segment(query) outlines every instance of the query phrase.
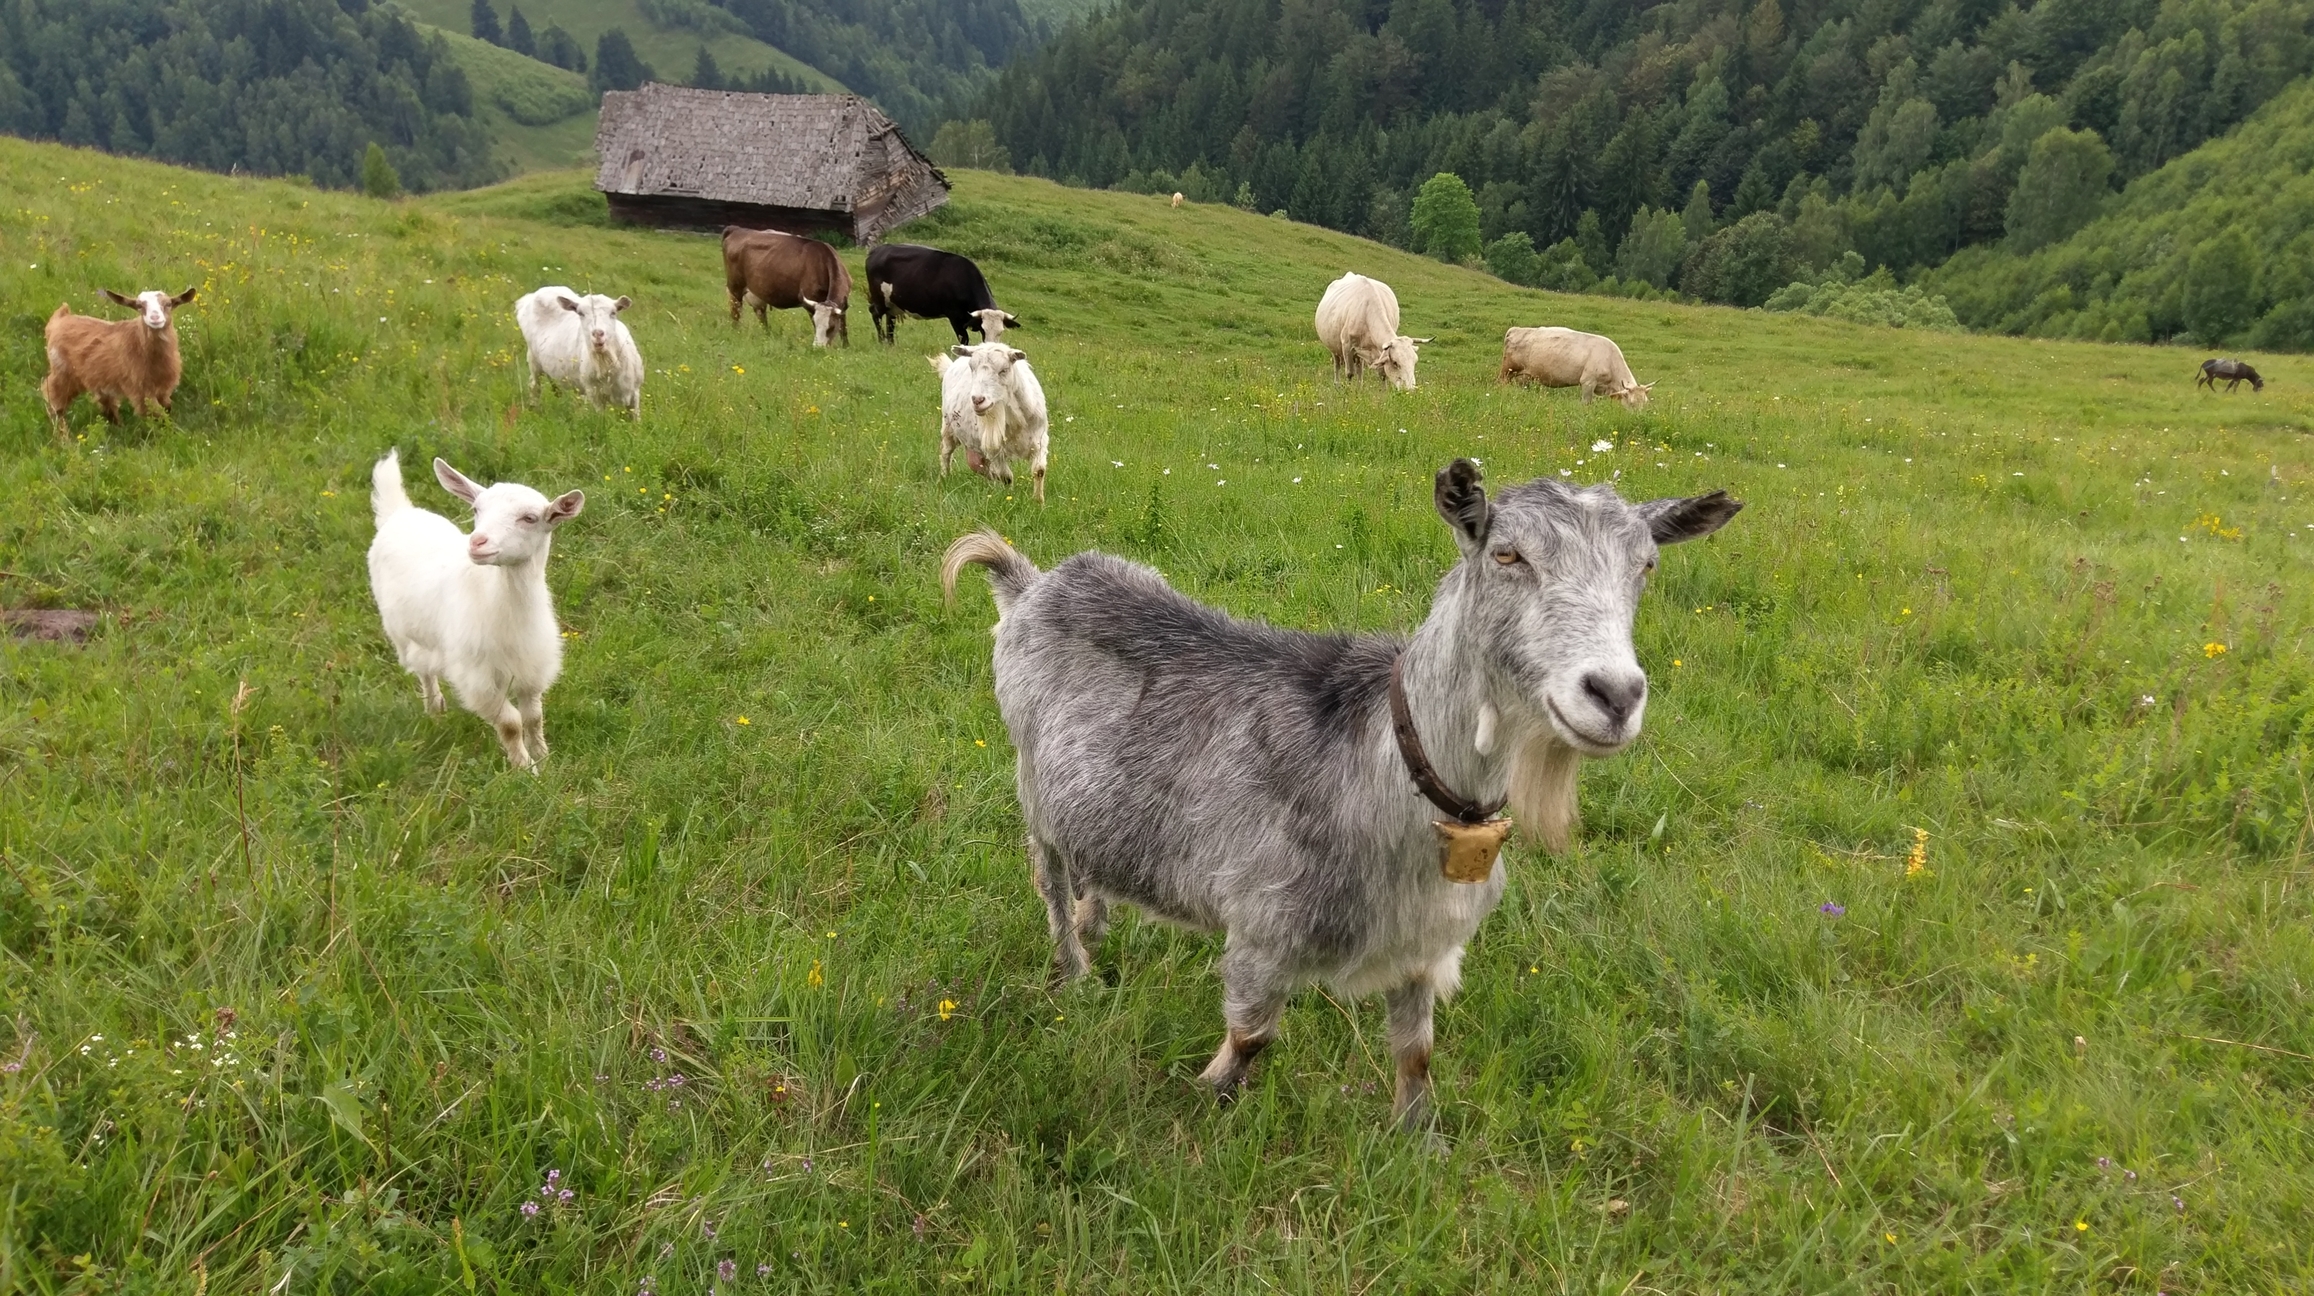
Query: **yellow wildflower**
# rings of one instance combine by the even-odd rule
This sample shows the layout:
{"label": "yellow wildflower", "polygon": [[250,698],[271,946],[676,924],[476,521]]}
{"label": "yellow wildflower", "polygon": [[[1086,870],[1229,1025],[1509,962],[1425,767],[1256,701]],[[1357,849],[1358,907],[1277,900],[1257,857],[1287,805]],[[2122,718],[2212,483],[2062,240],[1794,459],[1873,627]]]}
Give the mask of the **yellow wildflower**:
{"label": "yellow wildflower", "polygon": [[741,715],[736,717],[735,723],[741,726],[746,726],[751,723],[749,717]]}
{"label": "yellow wildflower", "polygon": [[1916,827],[1914,831],[1915,839],[1908,855],[1905,870],[1905,877],[1911,878],[1924,872],[1928,834],[1925,829]]}
{"label": "yellow wildflower", "polygon": [[944,1021],[951,1020],[958,1005],[955,1000],[943,998],[939,1003],[938,1008],[940,1019]]}
{"label": "yellow wildflower", "polygon": [[824,979],[821,960],[815,960],[807,974],[807,985],[814,988],[823,987]]}
{"label": "yellow wildflower", "polygon": [[2221,642],[2212,641],[2204,645],[2203,650],[2206,657],[2214,659],[2223,655],[2228,651],[2228,646]]}

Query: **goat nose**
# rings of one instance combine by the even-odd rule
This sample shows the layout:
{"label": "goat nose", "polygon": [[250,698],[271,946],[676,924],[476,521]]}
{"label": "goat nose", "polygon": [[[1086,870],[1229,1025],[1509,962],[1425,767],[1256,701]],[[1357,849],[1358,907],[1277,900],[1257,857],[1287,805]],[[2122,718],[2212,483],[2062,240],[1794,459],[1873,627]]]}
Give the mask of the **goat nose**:
{"label": "goat nose", "polygon": [[972,405],[976,411],[985,410],[989,400],[985,397],[975,395],[972,399]]}
{"label": "goat nose", "polygon": [[1585,674],[1581,681],[1584,690],[1619,730],[1646,695],[1646,678],[1642,672],[1594,671]]}

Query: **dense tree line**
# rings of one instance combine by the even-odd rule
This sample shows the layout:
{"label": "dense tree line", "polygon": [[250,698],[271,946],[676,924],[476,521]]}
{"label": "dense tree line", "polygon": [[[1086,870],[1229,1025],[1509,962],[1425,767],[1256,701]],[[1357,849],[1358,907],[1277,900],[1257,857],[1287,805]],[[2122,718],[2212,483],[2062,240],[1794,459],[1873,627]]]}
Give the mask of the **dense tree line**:
{"label": "dense tree line", "polygon": [[8,0],[0,5],[0,131],[211,169],[304,175],[336,188],[356,186],[369,144],[380,144],[401,184],[416,190],[487,183],[498,174],[475,114],[473,89],[440,37],[428,41],[403,17],[362,0],[113,0],[101,5],[57,0]]}
{"label": "dense tree line", "polygon": [[1124,0],[1013,64],[964,116],[991,120],[998,142],[1024,171],[1098,186],[1173,189],[1419,247],[1412,220],[1414,191],[1442,171],[1468,182],[1489,259],[1558,286],[1649,292],[1669,287],[1748,306],[1795,280],[1835,274],[1846,252],[1908,278],[1964,247],[2006,240],[2020,249],[2060,241],[2096,215],[2116,187],[2226,131],[2314,64],[2314,0],[1623,0]]}
{"label": "dense tree line", "polygon": [[518,5],[511,5],[503,27],[490,0],[473,0],[470,10],[470,33],[477,38],[563,69],[584,73],[589,70],[588,60],[576,38],[557,23],[550,21],[544,30],[535,32]]}
{"label": "dense tree line", "polygon": [[714,0],[719,7],[740,19],[754,35],[867,95],[916,139],[928,139],[942,118],[963,116],[962,107],[991,79],[992,71],[1033,46],[1040,36],[1014,0]]}

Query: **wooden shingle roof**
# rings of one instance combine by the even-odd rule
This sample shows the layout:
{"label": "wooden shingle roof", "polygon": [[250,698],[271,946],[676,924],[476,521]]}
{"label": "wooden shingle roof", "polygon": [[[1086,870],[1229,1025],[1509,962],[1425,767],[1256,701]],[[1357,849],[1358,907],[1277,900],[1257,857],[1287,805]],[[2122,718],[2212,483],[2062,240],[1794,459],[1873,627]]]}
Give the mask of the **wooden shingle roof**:
{"label": "wooden shingle roof", "polygon": [[780,95],[701,90],[651,83],[636,91],[604,94],[596,143],[601,162],[595,187],[632,208],[649,199],[746,205],[846,216],[855,238],[863,243],[946,202],[949,182],[876,107],[856,95]]}

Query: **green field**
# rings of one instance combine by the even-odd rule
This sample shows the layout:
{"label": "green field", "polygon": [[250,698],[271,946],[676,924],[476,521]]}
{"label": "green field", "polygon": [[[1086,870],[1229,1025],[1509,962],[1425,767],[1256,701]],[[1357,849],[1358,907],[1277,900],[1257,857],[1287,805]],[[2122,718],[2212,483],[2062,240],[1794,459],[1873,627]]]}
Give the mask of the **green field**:
{"label": "green field", "polygon": [[[638,0],[535,0],[535,4],[516,2],[534,31],[543,31],[549,23],[558,23],[579,40],[591,63],[600,36],[612,28],[624,29],[640,57],[665,81],[680,83],[692,73],[698,49],[705,44],[726,74],[751,74],[768,67],[829,92],[842,92],[844,87],[834,79],[773,46],[749,36],[726,32],[707,34],[679,28],[661,29],[646,19]],[[471,0],[394,0],[410,17],[456,33],[471,34]],[[503,24],[509,17],[509,6],[505,0],[492,0]]]}
{"label": "green field", "polygon": [[[1284,220],[966,172],[949,207],[904,232],[979,258],[1054,404],[1050,504],[936,470],[934,323],[904,324],[901,347],[813,352],[802,315],[733,330],[710,238],[609,229],[581,172],[397,205],[0,139],[0,604],[100,612],[87,643],[0,642],[0,1291],[1925,1292],[2290,1292],[2314,1285],[2314,940],[2309,940],[2314,359],[2258,355],[2263,396],[2197,393],[2188,351],[1911,333],[1791,317],[1542,294]],[[1218,1039],[1217,940],[1123,917],[1096,956],[1100,980],[1055,995],[989,677],[990,601],[976,580],[944,608],[934,565],[958,532],[993,524],[1042,565],[1094,545],[1150,561],[1199,598],[1288,625],[1410,630],[1454,547],[1430,508],[1431,474],[1466,453],[1498,484],[1561,471],[1642,497],[1726,487],[1749,507],[1713,540],[1667,551],[1636,631],[1656,692],[1646,738],[1583,776],[1584,830],[1563,857],[1513,846],[1510,889],[1438,1019],[1438,1141],[1393,1135],[1380,1005],[1303,993],[1239,1104],[1221,1111],[1191,1079]],[[589,490],[548,571],[570,638],[542,775],[514,774],[472,715],[429,719],[380,635],[365,583],[368,465],[387,447],[550,491]],[[84,404],[60,444],[39,408],[40,324],[57,301],[190,282],[177,419],[106,428]],[[620,294],[650,370],[639,426],[557,396],[525,406],[512,300],[545,281]],[[1425,348],[1417,393],[1334,387],[1308,315],[1324,283],[1351,267],[1392,281]],[[1645,415],[1492,383],[1504,326],[1550,321],[1614,334],[1657,397]]]}

